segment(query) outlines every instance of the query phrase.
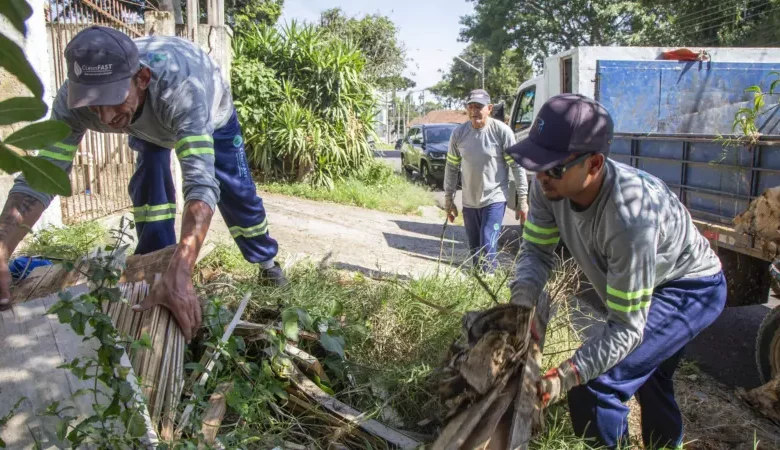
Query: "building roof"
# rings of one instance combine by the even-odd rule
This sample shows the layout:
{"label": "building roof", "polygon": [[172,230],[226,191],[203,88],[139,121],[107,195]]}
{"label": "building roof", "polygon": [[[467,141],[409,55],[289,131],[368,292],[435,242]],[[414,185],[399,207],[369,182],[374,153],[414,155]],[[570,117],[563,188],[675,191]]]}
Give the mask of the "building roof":
{"label": "building roof", "polygon": [[468,121],[468,116],[465,110],[435,110],[429,112],[424,116],[415,118],[411,120],[409,126],[424,124],[443,123],[455,123],[459,124]]}

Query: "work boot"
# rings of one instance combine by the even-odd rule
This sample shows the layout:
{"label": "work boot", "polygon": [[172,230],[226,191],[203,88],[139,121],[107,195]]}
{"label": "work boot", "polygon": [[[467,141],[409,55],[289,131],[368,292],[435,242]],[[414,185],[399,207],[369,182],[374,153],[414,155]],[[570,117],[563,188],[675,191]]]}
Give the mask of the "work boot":
{"label": "work boot", "polygon": [[275,262],[273,267],[266,269],[260,268],[258,279],[258,284],[266,286],[271,286],[282,287],[288,284],[288,281],[285,276],[280,265]]}

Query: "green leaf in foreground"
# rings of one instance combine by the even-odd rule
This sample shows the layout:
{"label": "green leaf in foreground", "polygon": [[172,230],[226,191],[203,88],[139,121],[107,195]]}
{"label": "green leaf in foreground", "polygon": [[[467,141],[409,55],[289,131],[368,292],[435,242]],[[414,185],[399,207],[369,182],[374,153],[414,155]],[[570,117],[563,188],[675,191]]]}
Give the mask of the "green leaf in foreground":
{"label": "green leaf in foreground", "polygon": [[128,429],[130,436],[136,438],[143,436],[146,432],[146,425],[142,416],[138,411],[135,411],[131,417]]}
{"label": "green leaf in foreground", "polygon": [[282,318],[283,332],[287,338],[294,341],[298,341],[299,337],[298,335],[299,331],[298,321],[299,317],[296,308],[286,309],[282,314]]}
{"label": "green leaf in foreground", "polygon": [[12,174],[18,172],[22,170],[21,161],[21,156],[12,150],[0,143],[0,170],[1,170],[8,174]]}
{"label": "green leaf in foreground", "polygon": [[22,35],[26,35],[27,31],[25,21],[31,17],[33,11],[30,5],[24,0],[3,0],[0,4],[0,15],[5,16],[8,20]]}
{"label": "green leaf in foreground", "polygon": [[4,68],[10,73],[14,75],[24,84],[28,87],[34,96],[41,97],[43,93],[43,85],[33,69],[25,57],[21,48],[7,37],[0,33],[0,67]]}
{"label": "green leaf in foreground", "polygon": [[70,196],[72,192],[69,176],[65,171],[50,161],[41,158],[28,156],[21,158],[22,171],[29,185],[34,189],[51,194],[65,196]]}
{"label": "green leaf in foreground", "polygon": [[345,342],[343,337],[339,336],[335,336],[328,333],[321,333],[320,338],[320,342],[324,349],[330,352],[338,354],[343,360],[344,357],[344,348]]}
{"label": "green leaf in foreground", "polygon": [[71,131],[69,126],[62,122],[54,120],[49,120],[31,124],[11,134],[4,139],[4,144],[12,145],[22,149],[30,150],[41,149],[58,142],[67,137]]}
{"label": "green leaf in foreground", "polygon": [[6,125],[19,122],[29,122],[37,120],[45,116],[48,110],[47,106],[44,102],[37,98],[31,97],[15,97],[0,103],[0,125]]}

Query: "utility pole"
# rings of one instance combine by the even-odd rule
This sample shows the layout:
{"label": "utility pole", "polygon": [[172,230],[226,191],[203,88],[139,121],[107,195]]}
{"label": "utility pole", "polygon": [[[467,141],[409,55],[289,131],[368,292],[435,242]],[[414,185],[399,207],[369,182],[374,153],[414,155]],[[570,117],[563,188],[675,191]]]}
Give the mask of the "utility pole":
{"label": "utility pole", "polygon": [[480,74],[481,74],[482,86],[483,91],[485,88],[485,73],[484,75],[485,67],[485,57],[483,53],[482,58],[482,64]]}

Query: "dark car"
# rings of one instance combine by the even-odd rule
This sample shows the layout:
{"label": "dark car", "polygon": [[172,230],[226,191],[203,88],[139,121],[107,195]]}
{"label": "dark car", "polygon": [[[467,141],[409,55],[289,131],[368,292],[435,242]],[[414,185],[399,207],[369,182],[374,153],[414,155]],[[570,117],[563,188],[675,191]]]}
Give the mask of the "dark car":
{"label": "dark car", "polygon": [[458,124],[450,123],[442,123],[438,124],[424,124],[411,127],[401,146],[401,160],[403,168],[409,173],[415,171],[419,172],[424,182],[442,184],[444,176],[447,152],[451,135]]}

